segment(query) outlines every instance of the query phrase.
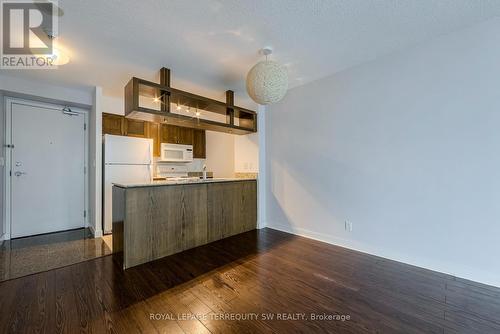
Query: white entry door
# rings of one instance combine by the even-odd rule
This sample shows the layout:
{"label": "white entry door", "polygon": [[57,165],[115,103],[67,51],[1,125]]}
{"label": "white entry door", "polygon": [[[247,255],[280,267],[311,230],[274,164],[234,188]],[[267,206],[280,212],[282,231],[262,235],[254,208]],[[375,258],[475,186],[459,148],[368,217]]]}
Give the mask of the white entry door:
{"label": "white entry door", "polygon": [[11,132],[11,157],[10,161],[11,173],[11,193],[10,208],[11,234],[12,238],[84,227],[85,223],[84,213],[85,207],[85,133],[85,112],[69,114],[64,112],[61,107],[18,101],[12,101],[8,104],[10,108]]}

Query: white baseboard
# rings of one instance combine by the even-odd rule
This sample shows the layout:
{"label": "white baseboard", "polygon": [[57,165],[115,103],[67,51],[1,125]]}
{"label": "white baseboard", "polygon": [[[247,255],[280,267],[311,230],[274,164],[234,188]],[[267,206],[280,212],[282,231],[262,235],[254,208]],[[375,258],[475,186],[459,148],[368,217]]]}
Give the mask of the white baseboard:
{"label": "white baseboard", "polygon": [[267,223],[265,222],[258,222],[257,227],[257,229],[262,229],[266,227],[267,227]]}
{"label": "white baseboard", "polygon": [[89,228],[94,237],[94,238],[98,238],[103,236],[103,234],[102,230],[98,230],[96,231],[92,225],[89,225]]}
{"label": "white baseboard", "polygon": [[430,263],[421,263],[412,259],[402,257],[396,254],[392,254],[368,247],[360,243],[354,242],[341,238],[336,237],[332,235],[321,233],[301,228],[292,227],[288,225],[280,224],[269,222],[266,227],[284,232],[319,241],[371,255],[377,256],[388,260],[400,262],[421,268],[446,274],[456,277],[500,288],[500,278],[486,278],[462,272],[455,272]]}

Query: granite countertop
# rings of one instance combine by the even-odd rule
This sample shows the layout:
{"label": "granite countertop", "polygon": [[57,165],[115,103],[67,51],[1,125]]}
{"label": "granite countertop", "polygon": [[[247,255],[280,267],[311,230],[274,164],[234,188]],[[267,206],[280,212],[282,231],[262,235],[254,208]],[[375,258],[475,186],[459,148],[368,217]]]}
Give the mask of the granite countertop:
{"label": "granite countertop", "polygon": [[165,186],[185,184],[194,184],[209,183],[232,182],[255,180],[255,178],[214,178],[210,179],[195,179],[175,180],[171,180],[153,181],[145,183],[113,183],[114,186],[122,188],[131,188],[146,187]]}

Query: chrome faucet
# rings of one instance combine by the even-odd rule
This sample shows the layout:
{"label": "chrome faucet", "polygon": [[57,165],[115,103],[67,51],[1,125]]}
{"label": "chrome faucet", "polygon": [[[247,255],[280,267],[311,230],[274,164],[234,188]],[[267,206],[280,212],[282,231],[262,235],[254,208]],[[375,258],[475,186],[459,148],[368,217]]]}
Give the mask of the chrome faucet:
{"label": "chrome faucet", "polygon": [[206,180],[207,178],[207,171],[206,173],[207,166],[205,165],[203,165],[203,170],[202,174],[203,176],[203,180]]}

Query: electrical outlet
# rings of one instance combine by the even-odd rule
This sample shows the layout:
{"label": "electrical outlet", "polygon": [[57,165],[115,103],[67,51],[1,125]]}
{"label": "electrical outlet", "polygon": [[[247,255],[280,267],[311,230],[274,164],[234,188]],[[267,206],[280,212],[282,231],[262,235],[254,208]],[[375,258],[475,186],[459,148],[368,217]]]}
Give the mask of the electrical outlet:
{"label": "electrical outlet", "polygon": [[352,222],[351,222],[347,220],[345,222],[345,230],[349,232],[352,232],[353,228],[353,226]]}

